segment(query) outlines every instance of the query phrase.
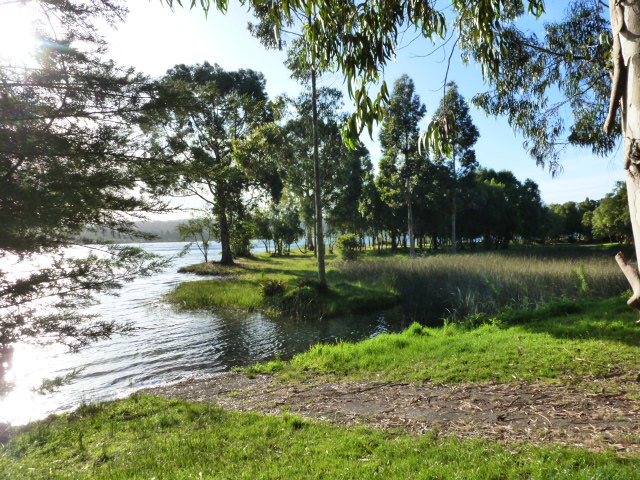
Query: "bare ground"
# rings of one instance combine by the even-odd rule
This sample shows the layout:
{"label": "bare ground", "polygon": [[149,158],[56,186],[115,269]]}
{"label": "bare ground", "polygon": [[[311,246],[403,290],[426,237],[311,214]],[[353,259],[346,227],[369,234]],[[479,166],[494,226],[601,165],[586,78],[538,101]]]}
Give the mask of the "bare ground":
{"label": "bare ground", "polygon": [[[484,438],[505,442],[526,441],[586,447],[591,450],[613,449],[621,452],[640,453],[640,399],[631,398],[618,388],[609,393],[610,380],[589,380],[588,387],[549,383],[473,383],[449,385],[314,381],[308,382],[283,382],[271,376],[248,377],[243,374],[232,373],[205,379],[189,379],[177,384],[145,390],[150,393],[167,397],[212,403],[231,410],[262,412],[268,414],[295,413],[304,417],[348,426],[365,425],[383,429],[397,429],[416,434],[431,432],[468,438]],[[636,377],[621,377],[616,380],[616,385],[637,381]]]}

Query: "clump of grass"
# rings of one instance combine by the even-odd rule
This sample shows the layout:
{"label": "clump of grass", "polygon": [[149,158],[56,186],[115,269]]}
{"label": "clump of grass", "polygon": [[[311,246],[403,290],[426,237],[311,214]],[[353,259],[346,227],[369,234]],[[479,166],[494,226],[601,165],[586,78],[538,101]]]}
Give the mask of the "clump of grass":
{"label": "clump of grass", "polygon": [[269,280],[261,285],[262,287],[262,295],[265,297],[269,297],[278,296],[284,294],[286,288],[286,284],[282,280],[276,279],[272,279],[274,280]]}
{"label": "clump of grass", "polygon": [[577,298],[588,296],[594,298],[606,298],[619,294],[628,289],[628,284],[608,252],[590,251],[588,256],[576,249],[563,249],[563,256],[549,255],[547,249],[537,252],[493,252],[463,253],[455,255],[441,254],[411,259],[405,257],[377,258],[373,257],[357,262],[346,262],[341,265],[341,273],[346,279],[366,281],[370,279],[393,279],[393,288],[399,292],[406,315],[419,321],[431,324],[439,324],[445,317],[463,318],[471,314],[482,313],[496,313],[506,306],[527,307],[536,307],[552,300],[564,297]]}
{"label": "clump of grass", "polygon": [[424,382],[445,383],[475,381],[530,381],[559,378],[569,375],[579,378],[584,376],[603,377],[619,371],[637,371],[640,367],[638,352],[640,345],[640,332],[635,323],[638,315],[628,308],[623,298],[617,297],[607,300],[588,300],[555,302],[537,310],[518,310],[510,308],[497,315],[475,314],[460,323],[449,323],[443,328],[428,328],[415,323],[400,334],[386,334],[358,343],[342,342],[330,345],[318,345],[286,362],[278,361],[253,366],[246,370],[252,373],[277,373],[286,377],[303,379],[319,375],[341,378],[386,380],[404,382]]}
{"label": "clump of grass", "polygon": [[[68,415],[33,424],[22,434],[0,449],[0,478],[41,480],[69,478],[94,480],[136,478],[256,478],[265,479],[288,478],[320,478],[324,479],[365,478],[403,479],[412,478],[492,479],[503,478],[555,478],[572,479],[603,478],[614,480],[637,478],[637,457],[623,458],[612,452],[594,453],[583,449],[554,446],[537,446],[526,443],[508,445],[481,439],[463,440],[433,432],[420,436],[392,433],[366,428],[345,428],[306,420],[287,414],[280,417],[225,411],[214,406],[141,395],[102,405],[89,415]],[[122,410],[131,412],[125,419],[121,414]]]}

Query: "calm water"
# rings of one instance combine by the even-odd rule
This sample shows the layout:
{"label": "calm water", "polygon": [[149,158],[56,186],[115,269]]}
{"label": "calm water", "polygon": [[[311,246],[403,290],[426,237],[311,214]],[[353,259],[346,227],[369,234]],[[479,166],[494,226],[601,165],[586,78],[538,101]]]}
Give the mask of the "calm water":
{"label": "calm water", "polygon": [[[171,267],[164,272],[126,284],[118,297],[104,296],[94,310],[105,317],[120,321],[133,321],[141,330],[134,335],[120,336],[93,345],[79,353],[72,354],[62,347],[34,347],[27,345],[16,345],[0,370],[5,370],[5,379],[13,384],[13,389],[0,400],[0,422],[19,424],[44,417],[48,414],[74,409],[82,402],[93,402],[125,396],[140,388],[175,382],[186,377],[215,375],[235,367],[280,357],[287,358],[319,342],[332,342],[340,339],[357,340],[405,328],[409,323],[383,314],[343,317],[319,321],[298,321],[269,318],[259,313],[219,312],[175,312],[161,300],[162,295],[181,282],[203,277],[175,273],[179,267],[202,261],[200,253],[195,249],[186,256],[175,260]],[[83,369],[73,383],[62,387],[58,392],[45,396],[33,393],[32,389],[40,385],[43,379],[66,374],[79,367]],[[183,243],[157,243],[143,245],[151,252],[169,256],[175,255],[182,249]]]}

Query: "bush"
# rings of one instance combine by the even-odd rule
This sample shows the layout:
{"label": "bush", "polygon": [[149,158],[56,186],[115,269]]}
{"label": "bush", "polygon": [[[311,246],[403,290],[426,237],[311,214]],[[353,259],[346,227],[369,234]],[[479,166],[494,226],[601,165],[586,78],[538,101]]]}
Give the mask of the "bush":
{"label": "bush", "polygon": [[345,234],[338,238],[337,245],[343,260],[356,260],[360,252],[359,251],[359,242],[354,234]]}
{"label": "bush", "polygon": [[285,282],[281,280],[270,280],[263,284],[262,285],[262,295],[265,297],[272,297],[276,296],[283,295],[286,289]]}

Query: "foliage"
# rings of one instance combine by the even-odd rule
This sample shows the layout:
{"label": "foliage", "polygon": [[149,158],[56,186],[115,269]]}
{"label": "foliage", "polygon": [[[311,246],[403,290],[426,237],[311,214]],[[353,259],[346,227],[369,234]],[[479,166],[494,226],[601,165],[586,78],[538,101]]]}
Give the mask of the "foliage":
{"label": "foliage", "polygon": [[359,255],[359,248],[360,246],[357,237],[353,234],[344,234],[338,238],[337,242],[337,246],[340,252],[342,259],[347,261],[356,260]]}
{"label": "foliage", "polygon": [[45,1],[30,2],[40,45],[30,68],[5,60],[0,68],[0,224],[0,258],[5,266],[0,274],[0,347],[18,341],[59,342],[78,348],[96,339],[131,330],[131,326],[89,317],[81,311],[92,302],[92,293],[110,291],[140,274],[151,274],[166,265],[166,261],[152,257],[139,249],[112,246],[84,248],[79,237],[83,231],[107,231],[136,238],[149,238],[135,229],[133,221],[144,217],[145,213],[165,211],[164,205],[144,193],[157,182],[152,172],[153,160],[139,154],[141,148],[131,124],[131,113],[145,101],[138,90],[142,77],[105,59],[105,43],[98,33],[98,24],[115,24],[127,11],[120,3],[108,0],[56,2]]}
{"label": "foliage", "polygon": [[[590,148],[595,155],[606,155],[612,152],[620,135],[619,122],[615,128],[616,135],[608,138],[603,129],[609,106],[611,80],[609,74],[612,37],[607,4],[594,0],[571,0],[562,20],[545,24],[543,38],[521,31],[514,25],[508,27],[502,33],[504,51],[510,53],[501,58],[500,69],[490,72],[491,90],[475,97],[474,103],[492,115],[505,115],[511,126],[526,137],[525,145],[539,165],[547,162],[552,171],[558,169],[561,150],[567,144]],[[481,55],[468,32],[461,44],[465,58],[481,59]]]}
{"label": "foliage", "polygon": [[618,241],[629,242],[632,238],[632,234],[631,221],[629,215],[627,192],[626,186],[624,182],[617,182],[613,192],[608,194],[600,201],[599,205],[593,212],[591,219],[593,234],[596,238],[605,239],[612,241]]}
{"label": "foliage", "polygon": [[291,201],[287,200],[277,204],[272,204],[267,208],[258,211],[254,223],[254,230],[257,236],[263,240],[268,247],[269,242],[273,241],[274,246],[273,253],[279,255],[290,254],[292,244],[298,240],[304,233],[301,224],[299,210],[295,207]]}

